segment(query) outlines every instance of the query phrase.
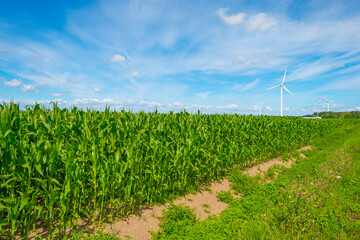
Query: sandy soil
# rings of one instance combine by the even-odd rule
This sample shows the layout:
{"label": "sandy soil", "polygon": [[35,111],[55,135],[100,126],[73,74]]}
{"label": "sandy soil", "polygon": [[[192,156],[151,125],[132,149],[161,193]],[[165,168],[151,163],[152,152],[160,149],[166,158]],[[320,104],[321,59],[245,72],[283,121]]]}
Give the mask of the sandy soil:
{"label": "sandy soil", "polygon": [[[115,222],[112,224],[105,227],[105,232],[114,234],[118,237],[124,239],[128,236],[135,240],[151,239],[151,233],[148,231],[157,231],[159,228],[159,219],[162,215],[162,210],[165,209],[168,204],[161,206],[154,206],[151,208],[143,210],[141,216],[131,216],[127,219]],[[221,181],[213,183],[209,188],[211,189],[212,193],[208,191],[201,191],[196,194],[188,194],[179,199],[173,201],[174,204],[184,204],[194,209],[197,215],[199,220],[203,220],[210,215],[203,210],[207,209],[212,214],[218,215],[226,208],[228,204],[217,201],[217,195],[215,191],[230,190],[229,180],[225,179]],[[210,205],[204,208],[204,204]]]}

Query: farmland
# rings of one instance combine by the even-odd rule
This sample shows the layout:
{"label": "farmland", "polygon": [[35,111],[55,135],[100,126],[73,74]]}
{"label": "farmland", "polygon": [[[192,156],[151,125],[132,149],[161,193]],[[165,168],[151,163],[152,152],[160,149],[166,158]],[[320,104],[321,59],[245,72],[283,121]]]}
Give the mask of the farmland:
{"label": "farmland", "polygon": [[[316,150],[307,150],[302,152],[307,157],[299,158],[292,167],[280,170],[278,177],[274,180],[265,184],[258,182],[256,176],[252,177],[235,171],[230,174],[230,179],[246,179],[248,183],[253,183],[243,197],[236,199],[228,198],[229,205],[219,216],[213,215],[202,221],[197,220],[193,210],[187,206],[179,205],[168,207],[164,212],[160,223],[161,229],[157,233],[152,235],[152,239],[359,239],[360,233],[360,180],[359,176],[360,172],[360,129],[358,125],[338,130],[327,136],[314,142],[313,145]],[[243,182],[232,181],[234,190],[244,188]]]}
{"label": "farmland", "polygon": [[110,221],[135,212],[143,207],[168,201],[199,187],[203,184],[224,177],[232,167],[245,168],[264,161],[283,153],[288,152],[310,143],[315,139],[347,124],[352,124],[352,121],[334,119],[324,120],[295,118],[297,117],[246,116],[234,114],[191,114],[185,111],[177,113],[140,112],[134,113],[123,110],[118,113],[107,108],[103,111],[77,109],[76,107],[61,109],[55,104],[49,109],[37,104],[21,109],[16,103],[4,104],[0,105],[0,178],[0,212],[1,226],[0,235],[13,239],[15,235],[27,236],[37,223],[42,223],[49,228],[49,238],[74,226],[77,218],[90,217],[95,225],[100,225],[105,219]]}

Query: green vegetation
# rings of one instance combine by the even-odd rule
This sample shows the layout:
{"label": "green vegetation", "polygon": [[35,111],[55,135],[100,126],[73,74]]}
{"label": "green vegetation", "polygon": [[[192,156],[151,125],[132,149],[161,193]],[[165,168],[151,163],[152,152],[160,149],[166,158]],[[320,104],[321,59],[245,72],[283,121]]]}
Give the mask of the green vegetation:
{"label": "green vegetation", "polygon": [[360,111],[341,112],[334,112],[331,111],[327,112],[318,112],[320,113],[314,112],[313,115],[317,115],[323,118],[331,118],[348,119],[355,118],[359,119],[360,117]]}
{"label": "green vegetation", "polygon": [[255,186],[245,197],[232,201],[227,209],[223,211],[219,217],[213,216],[206,220],[197,222],[190,226],[178,230],[173,229],[172,233],[162,235],[160,239],[172,239],[173,235],[180,239],[357,239],[360,235],[360,177],[360,125],[350,128],[345,128],[332,134],[321,142],[316,143],[316,150],[304,152],[307,158],[301,159],[290,169],[283,169],[276,180],[268,184]]}
{"label": "green vegetation", "polygon": [[202,204],[202,206],[206,208],[210,208],[210,205],[208,204]]}
{"label": "green vegetation", "polygon": [[233,195],[232,195],[231,191],[221,191],[219,192],[215,192],[218,194],[217,197],[218,201],[224,202],[225,203],[229,203],[233,201],[234,199]]}
{"label": "green vegetation", "polygon": [[241,194],[246,195],[255,188],[258,184],[258,179],[256,178],[250,177],[249,175],[245,174],[239,169],[235,169],[230,173],[229,177],[230,183],[231,181],[231,186],[235,193],[236,194]]}
{"label": "green vegetation", "polygon": [[212,193],[212,190],[207,186],[206,185],[203,189],[206,191],[209,191],[207,192]]}
{"label": "green vegetation", "polygon": [[264,175],[264,178],[268,180],[273,180],[275,178],[276,174],[277,173],[278,173],[284,169],[285,167],[281,165],[277,164],[273,164],[275,165],[272,165]]}
{"label": "green vegetation", "polygon": [[170,237],[165,239],[181,239],[179,237],[186,233],[181,230],[194,225],[196,221],[196,216],[193,209],[187,206],[170,204],[168,208],[163,211],[163,216],[159,225],[161,227],[161,231],[152,234],[152,239],[161,239],[166,236],[170,234]]}
{"label": "green vegetation", "polygon": [[75,219],[86,217],[92,218],[93,226],[99,226],[105,220],[111,221],[134,212],[143,207],[168,201],[178,196],[197,189],[214,180],[224,177],[233,166],[244,168],[298,148],[329,132],[346,125],[347,121],[331,120],[305,119],[293,117],[245,116],[234,114],[219,114],[215,115],[180,113],[140,113],[110,111],[108,107],[102,112],[89,109],[85,111],[77,108],[59,109],[55,103],[52,110],[37,104],[22,110],[14,103],[0,105],[0,235],[12,239],[15,235],[26,237],[36,224],[40,223],[48,228],[48,238],[65,235],[66,230],[76,227]]}
{"label": "green vegetation", "polygon": [[113,236],[110,234],[103,233],[102,231],[97,231],[96,234],[88,235],[87,235],[82,232],[74,232],[72,233],[70,238],[73,240],[81,240],[85,239],[90,240],[116,240],[120,239]]}

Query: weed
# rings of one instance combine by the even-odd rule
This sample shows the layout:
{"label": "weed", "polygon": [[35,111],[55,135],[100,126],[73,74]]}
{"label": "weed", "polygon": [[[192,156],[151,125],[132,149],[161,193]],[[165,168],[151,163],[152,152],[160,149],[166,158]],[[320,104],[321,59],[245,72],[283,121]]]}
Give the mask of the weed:
{"label": "weed", "polygon": [[237,169],[234,169],[230,174],[229,179],[231,183],[232,181],[232,188],[235,192],[235,194],[239,194],[240,193],[245,195],[247,194],[258,185],[258,182],[256,178],[251,177],[246,174],[244,174],[241,170]]}
{"label": "weed", "polygon": [[212,189],[211,189],[207,186],[206,185],[203,189],[206,191],[209,191],[207,192],[212,193]]}
{"label": "weed", "polygon": [[232,196],[231,191],[222,191],[218,192],[215,192],[218,194],[217,197],[218,200],[225,203],[229,203],[233,201],[234,199],[233,194]]}
{"label": "weed", "polygon": [[196,220],[196,216],[193,209],[187,206],[170,204],[167,209],[163,209],[163,216],[159,225],[161,227],[161,231],[152,234],[153,239],[160,239],[167,235],[172,234],[176,237],[176,236],[180,236],[186,233],[186,228],[195,224]]}

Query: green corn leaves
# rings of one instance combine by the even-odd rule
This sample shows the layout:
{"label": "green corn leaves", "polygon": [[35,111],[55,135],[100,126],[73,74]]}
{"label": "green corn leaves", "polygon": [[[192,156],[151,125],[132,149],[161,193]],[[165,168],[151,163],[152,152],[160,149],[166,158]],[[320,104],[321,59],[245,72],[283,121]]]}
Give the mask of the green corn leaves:
{"label": "green corn leaves", "polygon": [[112,111],[107,107],[104,112],[92,110],[80,110],[75,107],[68,109],[60,109],[54,103],[52,111],[40,105],[28,106],[22,111],[18,104],[0,104],[0,234],[9,238],[16,236],[27,236],[36,224],[43,223],[49,228],[48,239],[56,236],[65,237],[66,229],[73,228],[75,219],[82,217],[92,217],[94,226],[101,224],[104,218],[115,219],[134,212],[144,206],[163,202],[197,188],[202,184],[225,176],[228,169],[234,166],[246,167],[307,144],[312,140],[334,129],[350,122],[337,120],[316,120],[291,117],[245,116],[234,114],[191,114],[184,112],[163,114],[158,112],[148,113],[133,113],[123,110],[119,112]]}

